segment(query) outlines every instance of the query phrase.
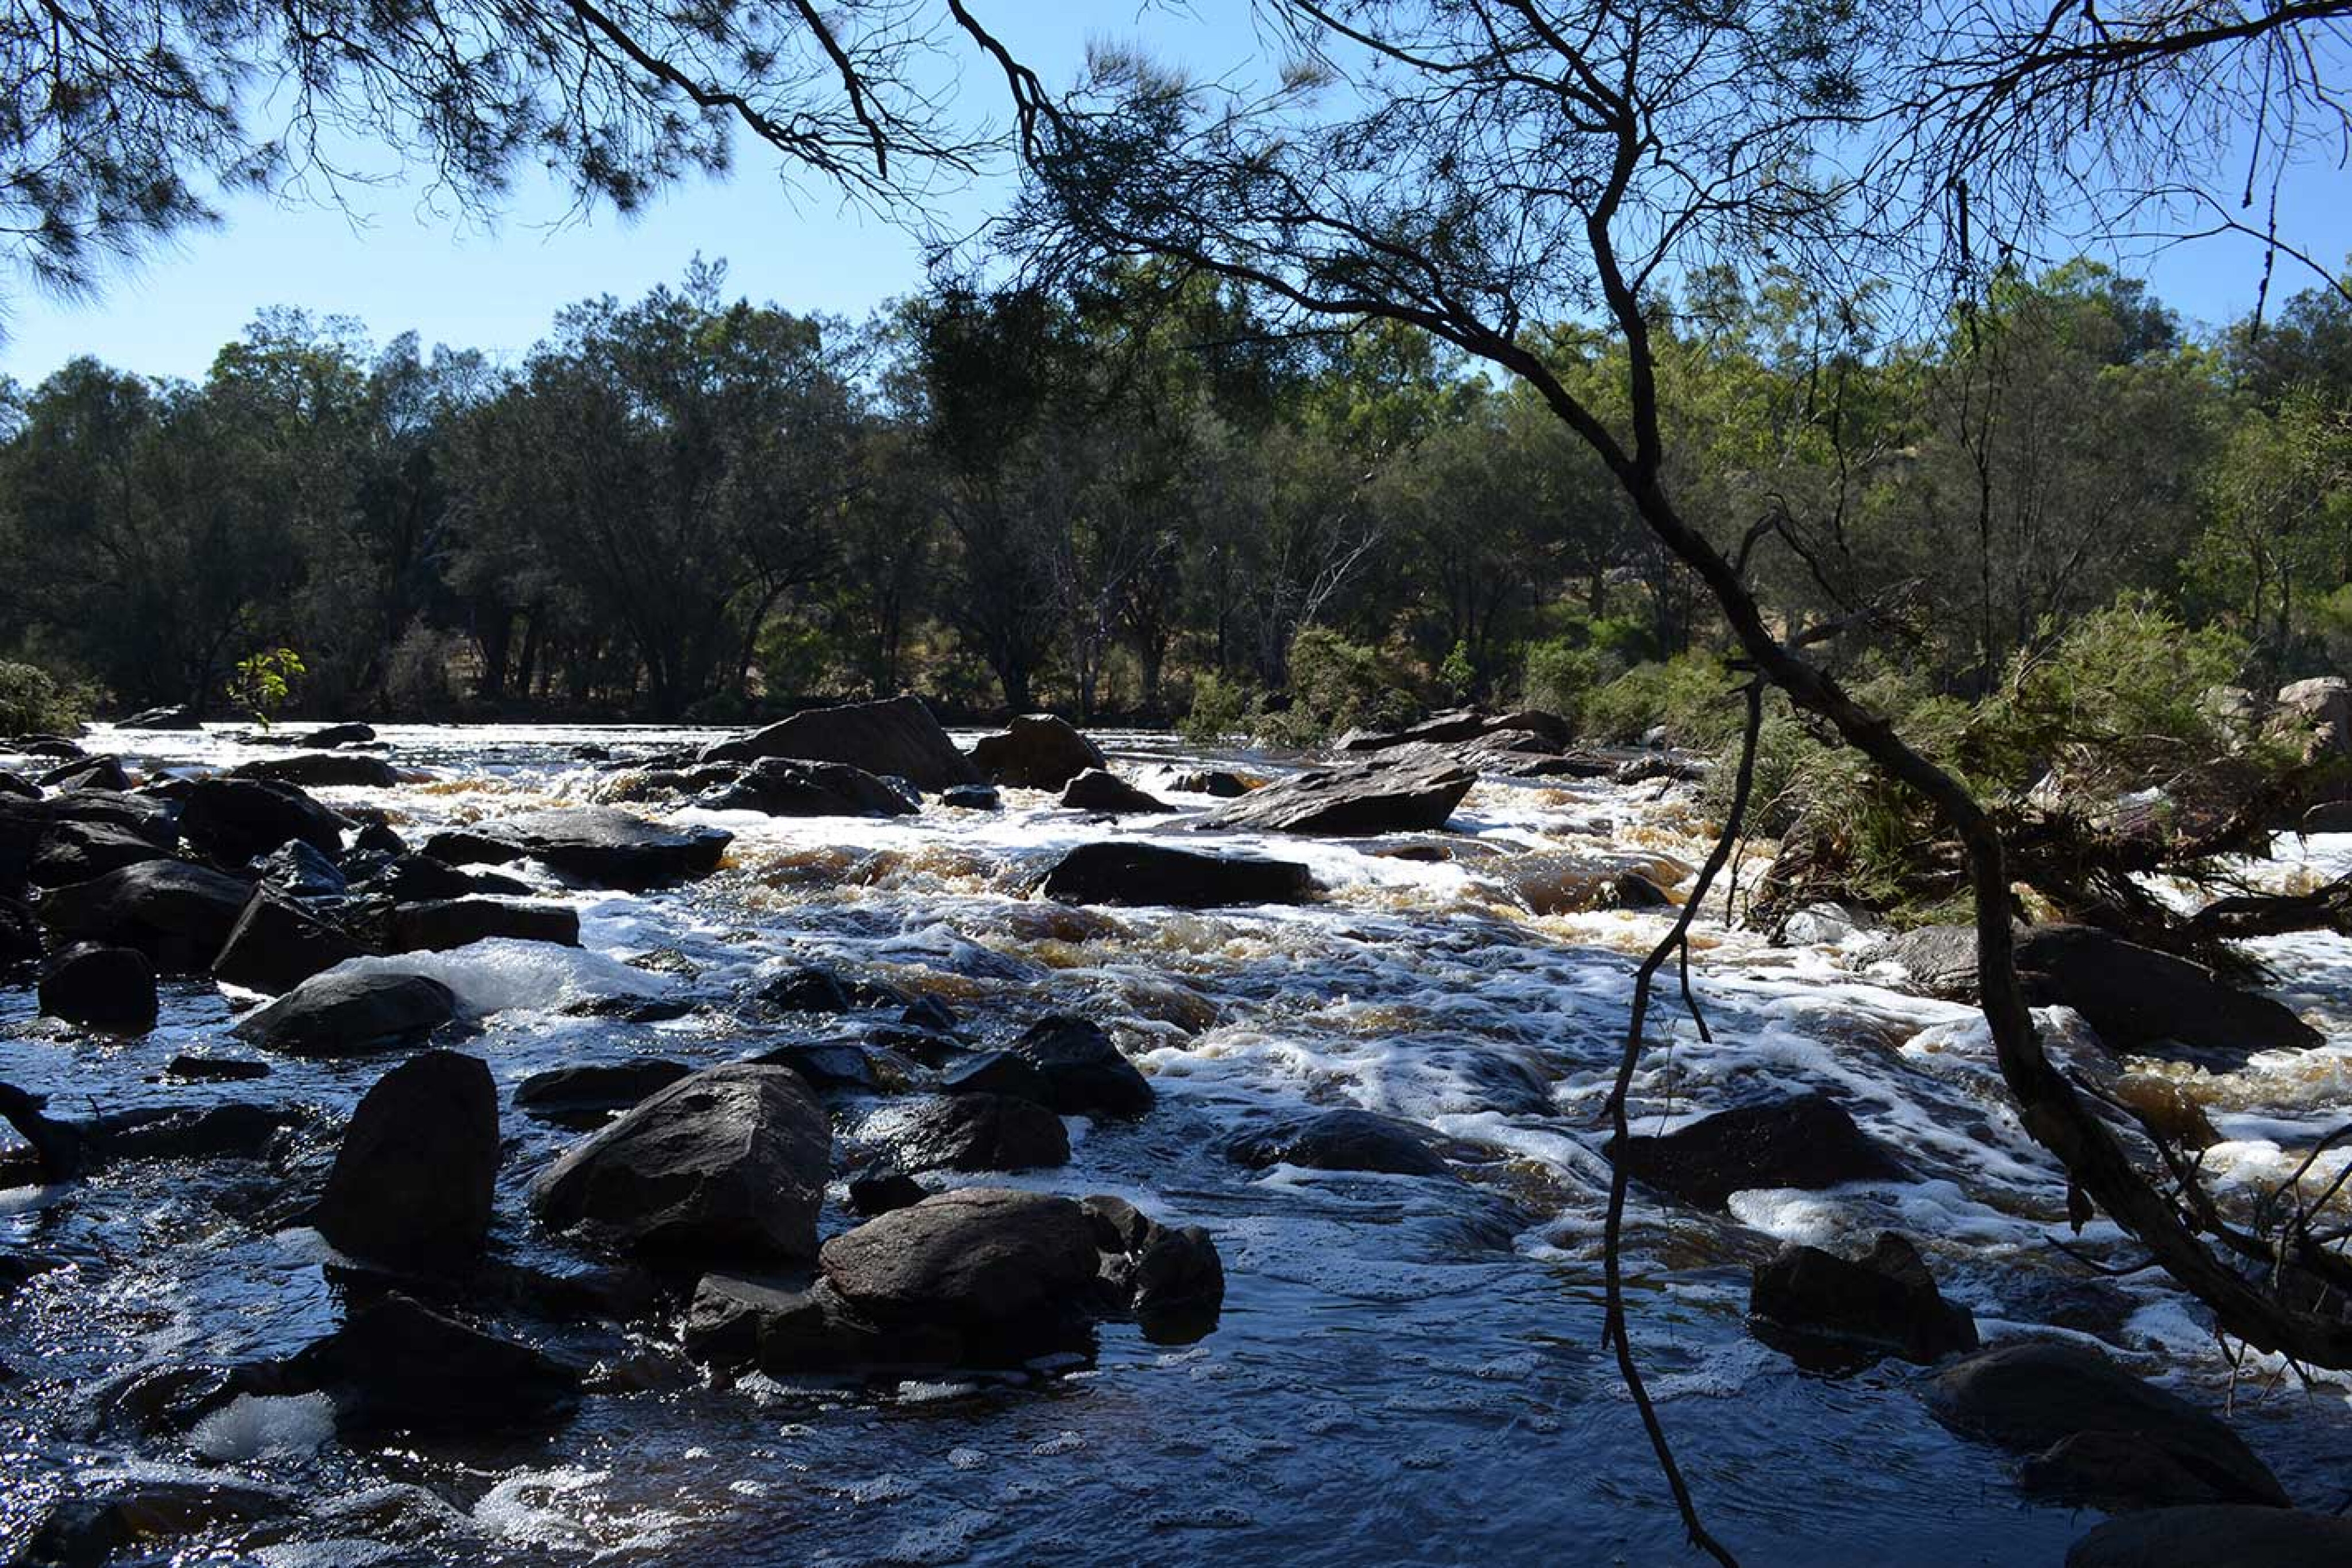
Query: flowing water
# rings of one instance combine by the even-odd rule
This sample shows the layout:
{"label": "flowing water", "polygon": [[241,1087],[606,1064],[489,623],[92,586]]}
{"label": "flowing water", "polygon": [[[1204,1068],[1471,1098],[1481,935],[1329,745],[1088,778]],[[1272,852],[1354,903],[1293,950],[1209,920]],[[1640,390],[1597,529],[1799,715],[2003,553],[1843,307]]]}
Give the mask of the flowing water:
{"label": "flowing water", "polygon": [[[1304,907],[1210,913],[1058,907],[1030,890],[1061,852],[1114,829],[1016,789],[995,814],[939,809],[892,822],[674,811],[737,834],[719,875],[647,897],[571,888],[540,867],[516,868],[581,912],[582,951],[499,942],[396,961],[443,977],[479,1022],[467,1040],[506,1088],[548,1067],[644,1055],[716,1063],[795,1036],[838,1037],[839,1020],[756,1026],[709,1012],[646,1026],[566,1015],[581,1000],[625,994],[725,997],[775,971],[815,962],[944,996],[982,1032],[1006,1035],[1049,1009],[1096,1018],[1154,1080],[1160,1107],[1138,1124],[1073,1124],[1070,1167],[988,1182],[1127,1197],[1159,1219],[1212,1229],[1229,1287],[1216,1332],[1181,1348],[1105,1324],[1090,1361],[929,1383],[709,1381],[677,1353],[673,1333],[500,1324],[595,1371],[579,1416],[550,1437],[355,1450],[336,1442],[320,1398],[247,1400],[181,1436],[143,1431],[135,1412],[167,1369],[287,1354],[334,1326],[340,1308],[315,1232],[249,1226],[256,1168],[241,1162],[115,1165],[73,1187],[0,1191],[0,1248],[65,1259],[0,1309],[0,1559],[63,1490],[123,1476],[233,1477],[288,1491],[305,1512],[262,1541],[218,1531],[166,1546],[183,1562],[756,1563],[1644,1563],[1690,1561],[1633,1411],[1600,1344],[1602,1108],[1637,961],[1669,917],[1654,911],[1533,915],[1493,874],[1504,857],[1549,849],[1696,861],[1705,826],[1690,801],[1654,786],[1485,782],[1443,840],[1236,841],[1310,864],[1328,894]],[[2096,1517],[2021,1500],[2004,1454],[1950,1436],[1924,1413],[1920,1370],[1893,1361],[1843,1378],[1811,1375],[1748,1334],[1748,1270],[1782,1239],[1851,1246],[1888,1227],[1913,1236],[1989,1339],[2026,1328],[2086,1336],[2232,1416],[2303,1503],[2333,1508],[2352,1430],[2342,1385],[2299,1386],[2255,1360],[2237,1371],[2195,1313],[2144,1274],[2102,1281],[2051,1244],[2130,1261],[2104,1220],[2069,1236],[2063,1185],[2005,1107],[1984,1030],[1969,1010],[1889,989],[1860,946],[1777,948],[1706,918],[1694,973],[1714,1041],[1662,1005],[1640,1090],[1643,1131],[1798,1088],[1827,1088],[1909,1164],[1911,1177],[1822,1193],[1743,1192],[1727,1219],[1637,1199],[1632,1234],[1636,1343],[1708,1521],[1752,1563],[2052,1563]],[[322,1146],[383,1061],[275,1061],[267,1080],[214,1086],[160,1082],[172,1054],[224,1041],[232,1004],[210,984],[167,982],[163,1026],[144,1040],[103,1042],[37,1017],[29,988],[0,992],[0,1079],[49,1093],[52,1114],[240,1099],[318,1106]],[[2352,1057],[2352,941],[2301,936],[2258,944],[2329,1046],[2219,1078],[2171,1069],[2223,1135],[2208,1164],[2226,1182],[2276,1181],[2338,1115]],[[329,803],[383,807],[412,843],[437,826],[589,799],[611,775],[572,756],[587,741],[624,758],[702,738],[658,729],[384,728],[404,783],[394,790],[316,790]],[[1219,1155],[1224,1138],[1277,1113],[1350,1104],[1435,1127],[1466,1181],[1240,1168]],[[520,1189],[573,1135],[507,1110],[497,1245],[518,1259],[561,1267],[568,1255],[524,1219]],[[214,735],[94,737],[150,770],[197,771],[268,754]],[[1200,758],[1157,737],[1102,737],[1130,778],[1190,808],[1172,780]],[[2352,867],[2348,838],[2291,842],[2274,881]],[[894,1103],[835,1099],[837,1134],[853,1143],[887,1133]],[[2043,1015],[2061,1048],[2080,1028]],[[825,1229],[851,1223],[835,1189]]]}

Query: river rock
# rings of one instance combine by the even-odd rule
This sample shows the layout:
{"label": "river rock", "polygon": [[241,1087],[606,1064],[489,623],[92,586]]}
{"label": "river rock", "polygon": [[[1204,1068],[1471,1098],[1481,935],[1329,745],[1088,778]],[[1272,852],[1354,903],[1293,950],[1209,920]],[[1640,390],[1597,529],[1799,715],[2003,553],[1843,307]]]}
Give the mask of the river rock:
{"label": "river rock", "polygon": [[585,1064],[551,1070],[529,1075],[515,1088],[514,1104],[532,1115],[553,1121],[601,1119],[611,1113],[626,1110],[692,1072],[687,1064],[657,1058],[605,1064]]}
{"label": "river rock", "polygon": [[1040,891],[1056,902],[1197,908],[1303,903],[1311,898],[1316,888],[1308,868],[1300,863],[1252,856],[1209,855],[1133,841],[1110,840],[1079,846],[1067,853],[1045,877]]}
{"label": "river rock", "polygon": [[1177,809],[1137,788],[1106,768],[1089,768],[1072,778],[1064,789],[1058,803],[1066,809],[1113,815],[1168,813]]}
{"label": "river rock", "polygon": [[364,948],[344,930],[278,888],[264,883],[252,891],[211,967],[213,977],[232,985],[273,995],[287,992],[312,977],[364,954]]}
{"label": "river rock", "polygon": [[824,1112],[802,1080],[787,1069],[736,1062],[694,1073],[653,1094],[609,1126],[576,1145],[530,1186],[530,1206],[542,1223],[556,1230],[586,1228],[599,1237],[646,1255],[753,1260],[804,1260],[816,1250],[816,1222],[830,1169],[831,1130]]}
{"label": "river rock", "polygon": [[571,906],[552,903],[471,896],[397,905],[388,918],[389,946],[394,952],[448,950],[489,938],[507,938],[569,946],[579,946],[579,916]]}
{"label": "river rock", "polygon": [[999,1172],[1055,1167],[1067,1164],[1070,1153],[1067,1132],[1059,1116],[1038,1103],[1007,1095],[974,1092],[941,1098],[917,1108],[888,1138],[898,1163],[910,1173],[941,1170]]}
{"label": "river rock", "polygon": [[127,1035],[144,1034],[154,1027],[159,1010],[154,967],[145,955],[132,948],[79,942],[51,956],[44,967],[37,990],[41,1013],[108,1032]]}
{"label": "river rock", "polygon": [[229,770],[233,778],[266,780],[314,788],[393,788],[399,783],[399,776],[385,759],[364,754],[317,751],[279,758],[262,758],[240,764]]}
{"label": "river rock", "polygon": [[1229,1140],[1223,1152],[1235,1163],[1257,1170],[1286,1164],[1310,1169],[1448,1177],[1452,1169],[1432,1145],[1433,1134],[1415,1124],[1357,1109],[1340,1109],[1292,1117]]}
{"label": "river rock", "polygon": [[1063,1197],[979,1186],[951,1190],[877,1218],[827,1241],[819,1252],[819,1267],[827,1281],[853,1309],[880,1323],[937,1322],[984,1334],[1019,1333],[1090,1308],[1098,1260],[1088,1218],[1079,1205]]}
{"label": "river rock", "polygon": [[1097,1024],[1076,1015],[1053,1015],[1035,1021],[1010,1046],[1009,1052],[1034,1067],[1045,1088],[1045,1103],[1061,1114],[1135,1118],[1149,1113],[1156,1100],[1150,1084]]}
{"label": "river rock", "polygon": [[200,1480],[150,1476],[106,1480],[52,1502],[8,1561],[24,1568],[99,1568],[134,1549],[148,1557],[172,1556],[166,1543],[194,1534],[238,1526],[248,1540],[256,1540],[255,1528],[299,1513],[294,1499],[283,1493],[225,1477],[208,1477]]}
{"label": "river rock", "polygon": [[2180,1057],[2223,1071],[2235,1070],[2256,1051],[2313,1049],[2325,1042],[2323,1035],[2284,1006],[2268,998],[2231,988],[2192,961],[2128,942],[2104,931],[2080,925],[2049,925],[2032,927],[2018,939],[2016,963],[2028,999],[2037,1005],[2065,1005],[2079,1012],[2110,1050]]}
{"label": "river rock", "polygon": [[1977,936],[1974,925],[1948,924],[1923,926],[1900,934],[1874,955],[1873,964],[1889,964],[1900,969],[1913,991],[1948,1001],[1974,1003],[1978,1000]]}
{"label": "river rock", "polygon": [[38,786],[15,773],[5,768],[0,768],[0,796],[7,796],[24,800],[39,800],[43,794]]}
{"label": "river rock", "polygon": [[527,896],[533,891],[528,883],[496,873],[466,872],[423,854],[401,854],[380,866],[356,884],[354,891],[402,904],[416,904],[478,896]]}
{"label": "river rock", "polygon": [[995,787],[985,785],[959,785],[940,792],[940,802],[945,808],[962,810],[992,811],[1002,810],[1002,799]]}
{"label": "river rock", "polygon": [[349,893],[348,880],[338,863],[310,843],[299,839],[290,839],[271,852],[250,862],[247,870],[259,881],[296,897],[304,899],[338,898]]}
{"label": "river rock", "polygon": [[589,808],[530,812],[464,830],[438,832],[424,845],[424,854],[450,864],[490,862],[528,855],[541,860],[559,872],[588,883],[631,891],[642,891],[709,874],[716,869],[733,836],[716,829],[699,828],[680,831],[663,829],[614,808]]}
{"label": "river rock", "polygon": [[995,784],[1051,790],[1060,789],[1088,769],[1108,770],[1108,761],[1093,741],[1062,719],[1050,714],[1031,714],[1012,718],[1004,733],[981,737],[972,747],[970,758],[982,774]]}
{"label": "river rock", "polygon": [[337,1428],[346,1436],[376,1437],[401,1433],[469,1437],[487,1433],[539,1430],[559,1424],[575,1410],[582,1387],[579,1374],[532,1347],[483,1332],[395,1292],[352,1308],[340,1330],[305,1348],[285,1364],[289,1385],[326,1392],[334,1403]]}
{"label": "river rock", "polygon": [[2294,682],[2281,688],[2277,695],[2280,721],[2307,733],[2313,754],[2352,758],[2352,683],[2339,676],[2323,676]]}
{"label": "river rock", "polygon": [[782,1011],[835,1013],[878,1008],[903,1008],[908,1005],[907,996],[884,981],[843,977],[831,969],[812,966],[787,971],[761,982],[752,992],[758,1001]]}
{"label": "river rock", "polygon": [[63,937],[137,947],[166,972],[204,972],[228,937],[248,896],[249,885],[237,878],[180,861],[152,861],[129,866],[89,881],[47,892],[37,908],[43,924]]}
{"label": "river rock", "polygon": [[1922,1364],[1931,1364],[1949,1354],[1977,1349],[1979,1342],[1972,1313],[1967,1308],[1946,1301],[1916,1248],[1906,1239],[1891,1232],[1880,1234],[1871,1251],[1855,1260],[1802,1244],[1789,1244],[1753,1271],[1749,1309],[1751,1314],[1802,1334],[1848,1342]]}
{"label": "river rock", "polygon": [[37,962],[43,952],[38,919],[30,907],[0,893],[0,974]]}
{"label": "river rock", "polygon": [[449,1270],[481,1255],[488,1235],[500,1150],[497,1092],[488,1066],[478,1058],[433,1049],[420,1052],[385,1073],[362,1098],[349,1123],[311,1223],[340,1252],[397,1269]]}
{"label": "river rock", "polygon": [[2352,1562],[2352,1518],[2243,1504],[2159,1507],[2109,1519],[2073,1543],[2063,1568],[2310,1568]]}
{"label": "river rock", "polygon": [[108,822],[57,821],[44,836],[30,861],[26,878],[36,887],[57,887],[87,881],[113,871],[145,862],[170,858],[170,850],[127,828]]}
{"label": "river rock", "polygon": [[967,1343],[964,1333],[948,1324],[910,1322],[884,1325],[859,1312],[823,1277],[801,1290],[725,1275],[706,1275],[698,1285],[682,1335],[689,1355],[723,1366],[753,1359],[772,1376],[863,1369],[946,1367],[965,1360]]}
{"label": "river rock", "polygon": [[137,712],[120,721],[120,727],[129,729],[191,731],[203,729],[202,720],[194,706],[180,705],[157,706]]}
{"label": "river rock", "polygon": [[2091,1350],[2055,1341],[2027,1341],[1979,1352],[1947,1367],[1933,1379],[1927,1395],[1930,1411],[1953,1429],[2014,1449],[2044,1451],[2083,1433],[2118,1434],[2202,1479],[2214,1493],[2231,1500],[2286,1508],[2290,1500],[2273,1474],[2223,1421],[2178,1395],[2143,1380]]}
{"label": "river rock", "polygon": [[1552,852],[1515,855],[1496,862],[1480,874],[1497,883],[1532,914],[1544,916],[1605,909],[1639,909],[1669,906],[1673,902],[1659,883],[1679,882],[1691,869],[1662,856]]}
{"label": "river rock", "polygon": [[890,818],[914,813],[920,808],[883,779],[849,764],[769,757],[753,763],[728,784],[703,794],[697,803],[708,809],[749,810],[786,817],[840,816]]}
{"label": "river rock", "polygon": [[297,744],[320,750],[330,750],[339,747],[369,744],[378,739],[376,732],[370,725],[360,722],[347,722],[319,727],[296,737]]}
{"label": "river rock", "polygon": [[803,712],[749,736],[707,747],[699,757],[703,762],[750,761],[773,757],[848,764],[877,776],[904,778],[923,789],[933,790],[984,781],[918,697],[899,697]]}
{"label": "river rock", "polygon": [[100,1150],[107,1158],[126,1160],[261,1158],[269,1153],[283,1131],[300,1124],[308,1118],[298,1109],[244,1102],[228,1102],[202,1107],[147,1108],[102,1120],[96,1126]]}
{"label": "river rock", "polygon": [[1082,1201],[1098,1255],[1098,1277],[1113,1300],[1124,1304],[1153,1343],[1188,1343],[1202,1336],[1214,1324],[1225,1291],[1222,1260],[1211,1235],[1202,1227],[1171,1228],[1151,1219],[1120,1197],[1096,1195]]}
{"label": "river rock", "polygon": [[1734,1191],[1782,1188],[1818,1189],[1849,1182],[1896,1178],[1906,1174],[1895,1157],[1858,1128],[1843,1108],[1823,1094],[1816,1093],[1718,1113],[1668,1134],[1632,1136],[1622,1152],[1612,1141],[1606,1154],[1624,1160],[1633,1178],[1697,1207],[1722,1210]]}
{"label": "river rock", "polygon": [[1250,792],[1255,786],[1234,772],[1221,769],[1200,769],[1184,772],[1175,779],[1171,788],[1182,792],[1202,794],[1220,799],[1236,799]]}
{"label": "river rock", "polygon": [[330,1057],[364,1053],[414,1043],[457,1016],[455,994],[438,981],[423,975],[377,971],[335,971],[305,979],[293,989],[240,1020],[230,1032],[238,1039],[284,1054],[305,1057]]}
{"label": "river rock", "polygon": [[131,787],[131,780],[119,758],[110,754],[94,757],[78,757],[39,775],[35,782],[47,788],[59,790],[81,789],[127,792]]}
{"label": "river rock", "polygon": [[245,778],[213,778],[197,780],[188,790],[178,821],[183,837],[195,849],[224,865],[240,865],[270,852],[289,840],[299,840],[331,856],[341,850],[345,820],[291,784]]}
{"label": "river rock", "polygon": [[1321,834],[1360,835],[1441,830],[1476,781],[1475,771],[1446,758],[1406,757],[1391,760],[1380,759],[1313,770],[1271,783],[1211,812],[1196,827]]}
{"label": "river rock", "polygon": [[1046,1105],[1051,1092],[1044,1074],[1030,1060],[1003,1050],[966,1052],[949,1063],[940,1080],[940,1092],[950,1094],[984,1093],[1009,1095]]}
{"label": "river rock", "polygon": [[929,1195],[928,1189],[910,1176],[885,1163],[876,1161],[855,1174],[847,1183],[847,1198],[851,1210],[863,1218],[872,1218],[923,1201]]}

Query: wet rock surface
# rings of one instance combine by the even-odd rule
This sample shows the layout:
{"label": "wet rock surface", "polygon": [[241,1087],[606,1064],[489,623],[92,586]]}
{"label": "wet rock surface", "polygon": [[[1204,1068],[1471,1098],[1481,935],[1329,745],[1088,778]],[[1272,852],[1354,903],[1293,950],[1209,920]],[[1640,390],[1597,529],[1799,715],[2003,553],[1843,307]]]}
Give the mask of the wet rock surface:
{"label": "wet rock surface", "polygon": [[293,1056],[325,1057],[362,1054],[414,1044],[457,1016],[457,1000],[447,987],[426,976],[394,972],[339,970],[312,977],[241,1020],[232,1031],[237,1038],[262,1048]]}
{"label": "wet rock surface", "polygon": [[450,1269],[480,1255],[489,1234],[500,1150],[497,1092],[487,1065],[477,1058],[445,1051],[426,1051],[386,1072],[362,1098],[344,1134],[311,1224],[338,1249],[353,1257],[402,1269]]}
{"label": "wet rock surface", "polygon": [[1824,1095],[1808,1095],[1718,1113],[1668,1134],[1634,1134],[1622,1149],[1612,1145],[1612,1156],[1622,1159],[1636,1180],[1701,1208],[1722,1208],[1736,1191],[1778,1188],[1820,1189],[1849,1182],[1894,1179],[1905,1173],[1895,1155],[1863,1133],[1843,1107]]}
{"label": "wet rock surface", "polygon": [[1475,771],[1446,758],[1405,758],[1311,770],[1256,789],[1214,810],[1201,821],[1200,827],[1318,834],[1369,834],[1443,830],[1477,779]]}
{"label": "wet rock surface", "polygon": [[1303,902],[1314,894],[1312,873],[1303,864],[1253,856],[1208,854],[1134,841],[1110,841],[1080,846],[1066,854],[1040,885],[1044,897],[1069,903],[1149,905],[1196,908]]}

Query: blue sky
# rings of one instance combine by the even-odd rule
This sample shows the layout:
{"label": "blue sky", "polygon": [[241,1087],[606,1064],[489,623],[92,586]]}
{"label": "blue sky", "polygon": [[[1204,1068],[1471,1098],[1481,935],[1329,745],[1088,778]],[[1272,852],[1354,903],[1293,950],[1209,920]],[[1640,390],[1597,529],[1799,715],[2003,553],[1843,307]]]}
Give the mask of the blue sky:
{"label": "blue sky", "polygon": [[[222,226],[185,236],[131,271],[109,277],[101,298],[86,303],[13,294],[0,370],[29,383],[81,352],[145,373],[197,376],[261,307],[284,304],[359,318],[379,342],[409,329],[424,339],[520,358],[563,304],[606,292],[626,298],[678,277],[695,253],[728,260],[732,289],[794,309],[856,315],[922,284],[921,242],[905,228],[848,207],[814,183],[790,196],[767,162],[746,149],[732,180],[676,188],[632,224],[604,212],[565,223],[562,194],[541,182],[526,182],[491,228],[427,206],[426,192],[404,186],[361,191],[351,214],[328,205],[244,198],[226,204]],[[1252,54],[1245,0],[1195,0],[1181,13],[1133,11],[1131,0],[1097,10],[1055,0],[995,0],[978,10],[1055,80],[1076,68],[1089,33],[1146,37],[1204,71],[1228,68]],[[2261,273],[2260,248],[2234,237],[2117,259],[2192,321],[2224,322],[2250,308]],[[2315,167],[2297,175],[2282,201],[2282,226],[2321,259],[2339,263],[2352,249],[2352,213],[2341,171]],[[951,225],[977,221],[1001,186],[967,192],[942,214]],[[977,67],[965,72],[971,96],[995,109],[1002,90]],[[2280,287],[2289,293],[2311,281],[2282,262]]]}

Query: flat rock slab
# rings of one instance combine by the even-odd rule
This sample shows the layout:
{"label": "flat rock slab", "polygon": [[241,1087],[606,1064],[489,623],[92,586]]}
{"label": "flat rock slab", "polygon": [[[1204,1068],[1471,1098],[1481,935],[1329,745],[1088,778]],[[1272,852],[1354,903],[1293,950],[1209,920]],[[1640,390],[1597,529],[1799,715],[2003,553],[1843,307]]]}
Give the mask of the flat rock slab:
{"label": "flat rock slab", "polygon": [[713,829],[666,830],[614,808],[590,808],[532,812],[434,835],[424,847],[425,856],[454,865],[533,857],[563,873],[593,883],[631,891],[642,891],[706,875],[716,869],[733,835]]}
{"label": "flat rock slab", "polygon": [[1313,897],[1316,884],[1307,865],[1261,857],[1213,855],[1138,841],[1115,840],[1080,846],[1068,852],[1045,877],[1040,891],[1049,899],[1073,904],[1200,908],[1300,904]]}
{"label": "flat rock slab", "polygon": [[700,755],[701,762],[748,761],[772,757],[847,764],[878,776],[904,778],[926,791],[985,782],[971,762],[957,748],[923,703],[910,695],[883,701],[852,704],[801,713],[751,735],[708,747]]}
{"label": "flat rock slab", "polygon": [[1441,830],[1477,780],[1476,771],[1449,758],[1406,758],[1318,769],[1273,782],[1210,812],[1196,827],[1320,834],[1373,834]]}
{"label": "flat rock slab", "polygon": [[339,971],[314,977],[241,1020],[231,1031],[236,1038],[290,1056],[328,1057],[363,1053],[414,1043],[457,1015],[455,995],[438,981],[422,975],[364,971]]}
{"label": "flat rock slab", "polygon": [[231,777],[278,781],[310,787],[391,788],[399,784],[398,773],[382,758],[355,753],[319,751],[246,762],[231,769]]}

